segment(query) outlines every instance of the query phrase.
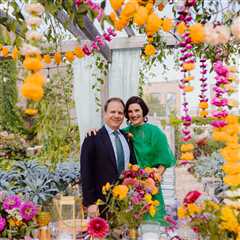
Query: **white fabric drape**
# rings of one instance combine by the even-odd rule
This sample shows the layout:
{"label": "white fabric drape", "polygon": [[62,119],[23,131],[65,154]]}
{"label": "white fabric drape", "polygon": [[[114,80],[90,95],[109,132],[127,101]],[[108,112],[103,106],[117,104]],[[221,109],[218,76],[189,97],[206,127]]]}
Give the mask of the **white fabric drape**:
{"label": "white fabric drape", "polygon": [[[73,64],[73,90],[77,119],[80,132],[80,139],[82,144],[87,130],[91,128],[99,128],[101,124],[101,111],[96,111],[97,108],[95,100],[94,92],[91,87],[95,81],[96,81],[92,75],[92,71],[94,71],[94,61],[93,57],[86,57],[79,60],[75,60]],[[89,66],[92,65],[92,67]]]}
{"label": "white fabric drape", "polygon": [[130,96],[137,95],[138,91],[139,72],[140,64],[140,60],[141,48],[134,48],[132,49],[120,49],[112,50],[112,63],[110,67],[109,74],[108,87],[109,97],[119,97],[126,101]]}

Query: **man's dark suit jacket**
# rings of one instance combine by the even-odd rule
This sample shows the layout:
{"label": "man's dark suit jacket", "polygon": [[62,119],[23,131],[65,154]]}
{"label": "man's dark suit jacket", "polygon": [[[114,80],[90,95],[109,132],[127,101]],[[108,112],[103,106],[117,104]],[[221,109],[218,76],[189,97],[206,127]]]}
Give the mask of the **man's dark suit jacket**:
{"label": "man's dark suit jacket", "polygon": [[[119,176],[118,174],[116,160],[113,147],[109,136],[107,131],[104,126],[96,133],[98,134],[86,137],[81,148],[80,164],[81,174],[83,201],[84,206],[88,206],[95,203],[98,199],[103,197],[102,192],[102,187],[108,182],[111,184],[117,180]],[[129,142],[125,133],[120,130],[125,137],[129,145],[130,153],[130,163],[135,164],[136,160],[133,150],[132,143]]]}

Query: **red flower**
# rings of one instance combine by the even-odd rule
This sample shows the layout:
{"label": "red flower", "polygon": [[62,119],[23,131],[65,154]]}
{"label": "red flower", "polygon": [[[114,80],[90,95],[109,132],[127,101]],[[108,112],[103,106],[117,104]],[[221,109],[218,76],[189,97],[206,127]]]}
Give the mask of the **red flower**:
{"label": "red flower", "polygon": [[188,204],[193,203],[200,197],[201,193],[197,191],[190,191],[185,197],[183,201],[185,203],[183,204]]}
{"label": "red flower", "polygon": [[87,230],[89,235],[94,238],[105,238],[109,231],[109,226],[107,222],[107,221],[100,217],[96,217],[92,219],[91,219],[88,225],[88,230]]}

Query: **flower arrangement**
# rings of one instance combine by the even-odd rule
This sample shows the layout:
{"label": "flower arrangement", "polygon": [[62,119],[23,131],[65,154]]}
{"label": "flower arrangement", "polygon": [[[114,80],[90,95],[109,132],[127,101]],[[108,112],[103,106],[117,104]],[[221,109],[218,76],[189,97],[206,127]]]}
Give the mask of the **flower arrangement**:
{"label": "flower arrangement", "polygon": [[100,217],[96,217],[94,218],[93,218],[89,221],[87,230],[88,236],[91,239],[105,239],[105,238],[109,232],[109,227],[108,222],[104,219]]}
{"label": "flower arrangement", "polygon": [[137,228],[139,224],[143,222],[145,213],[148,213],[152,216],[154,216],[156,212],[156,208],[159,204],[158,200],[154,200],[154,195],[158,193],[158,189],[161,179],[156,169],[149,168],[141,169],[136,165],[130,165],[128,170],[124,171],[120,177],[119,182],[114,185],[110,185],[108,182],[103,188],[103,193],[106,197],[106,202],[99,200],[97,204],[106,204],[105,208],[110,225],[114,227],[118,227],[126,225],[130,229]]}
{"label": "flower arrangement", "polygon": [[37,226],[34,220],[35,215],[36,217],[37,211],[37,206],[33,202],[29,201],[22,201],[18,195],[5,195],[2,191],[0,197],[0,237],[5,237],[9,239],[19,239],[23,238],[27,236],[31,236],[32,232]]}

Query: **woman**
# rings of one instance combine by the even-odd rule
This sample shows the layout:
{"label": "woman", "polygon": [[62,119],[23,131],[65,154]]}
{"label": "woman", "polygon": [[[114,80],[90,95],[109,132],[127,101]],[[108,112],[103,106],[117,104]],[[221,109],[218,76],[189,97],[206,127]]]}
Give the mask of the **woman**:
{"label": "woman", "polygon": [[[168,144],[167,139],[165,135],[157,126],[147,123],[147,115],[149,110],[146,104],[141,97],[134,96],[129,98],[126,104],[125,111],[125,116],[127,119],[129,126],[123,130],[131,134],[133,143],[134,150],[136,157],[138,165],[142,168],[149,167],[154,167],[158,169],[161,176],[162,176],[166,168],[173,166],[176,162],[175,158]],[[162,192],[160,187],[159,193],[155,195],[155,200],[159,200],[160,204],[157,208],[156,214],[153,218],[149,215],[146,216],[146,220],[157,221],[162,225],[166,226],[167,224],[164,219],[165,213],[165,209],[163,197]]]}

